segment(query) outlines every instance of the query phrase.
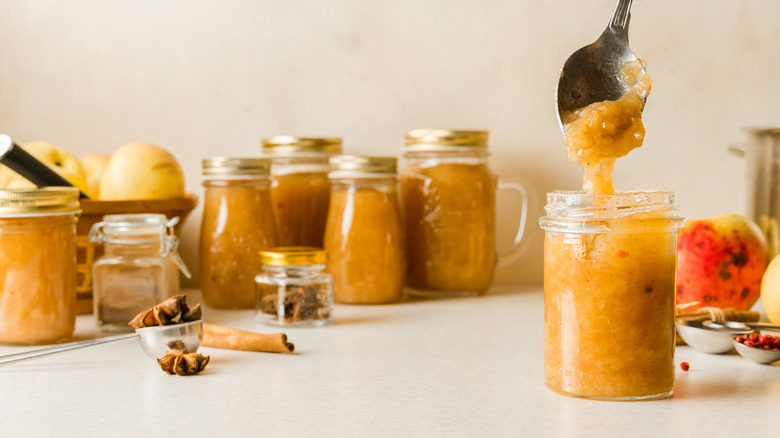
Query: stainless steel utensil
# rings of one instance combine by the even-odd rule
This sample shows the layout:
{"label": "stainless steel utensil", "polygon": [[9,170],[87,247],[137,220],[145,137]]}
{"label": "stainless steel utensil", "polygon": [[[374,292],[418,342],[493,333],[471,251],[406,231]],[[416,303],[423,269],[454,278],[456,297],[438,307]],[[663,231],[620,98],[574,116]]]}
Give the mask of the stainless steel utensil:
{"label": "stainless steel utensil", "polygon": [[628,29],[632,0],[619,0],[605,30],[595,42],[580,49],[573,53],[564,64],[556,90],[556,110],[560,127],[563,131],[562,113],[573,111],[595,102],[618,99],[631,88],[619,78],[619,72],[626,63],[638,59],[630,49],[628,39]]}
{"label": "stainless steel utensil", "polygon": [[719,321],[714,321],[708,320],[701,323],[706,328],[712,330],[720,331],[737,334],[749,333],[755,330],[780,331],[780,326],[766,323],[756,322]]}
{"label": "stainless steel utensil", "polygon": [[75,342],[46,347],[0,356],[0,364],[14,362],[58,353],[102,344],[138,338],[142,348],[147,355],[154,359],[162,358],[170,348],[186,349],[192,352],[196,352],[201,345],[203,334],[203,324],[201,320],[172,325],[140,328],[135,330],[135,333],[102,338],[92,340]]}
{"label": "stainless steel utensil", "polygon": [[[8,135],[0,134],[0,162],[30,181],[38,187],[57,186],[63,186],[70,187],[74,185],[30,154],[14,143]],[[88,199],[88,196],[80,191],[80,199]]]}
{"label": "stainless steel utensil", "polygon": [[748,142],[729,146],[730,151],[745,158],[747,191],[746,195],[747,205],[747,216],[752,220],[757,223],[767,238],[769,248],[770,258],[780,254],[780,127],[768,127],[764,128],[745,128],[748,138]]}
{"label": "stainless steel utensil", "polygon": [[747,346],[733,339],[733,343],[738,353],[743,357],[754,362],[761,364],[769,364],[780,360],[780,351],[768,350]]}
{"label": "stainless steel utensil", "polygon": [[712,328],[704,324],[711,321],[689,320],[684,320],[678,319],[676,323],[677,331],[685,342],[692,348],[697,351],[712,354],[720,354],[730,352],[734,347],[732,341],[734,335],[753,332],[751,329],[743,330],[730,329],[726,327]]}

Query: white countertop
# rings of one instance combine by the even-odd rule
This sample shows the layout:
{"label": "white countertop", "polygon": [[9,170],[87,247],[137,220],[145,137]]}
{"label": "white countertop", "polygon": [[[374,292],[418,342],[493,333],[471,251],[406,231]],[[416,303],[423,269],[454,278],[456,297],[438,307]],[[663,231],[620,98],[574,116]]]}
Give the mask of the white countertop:
{"label": "white countertop", "polygon": [[[750,363],[734,353],[716,356],[699,353],[687,347],[678,348],[675,362],[689,361],[690,372],[677,371],[674,398],[645,402],[602,402],[568,398],[551,392],[543,384],[543,305],[541,287],[521,287],[493,292],[485,297],[412,302],[383,306],[335,306],[335,325],[322,328],[284,330],[297,348],[292,355],[231,351],[204,347],[199,351],[212,357],[203,374],[184,377],[164,374],[133,339],[0,366],[0,436],[212,436],[562,436],[683,436],[780,436],[780,367]],[[253,312],[204,310],[204,321],[268,333],[279,331],[255,324]],[[91,315],[79,316],[76,335],[80,340],[97,334]],[[188,291],[190,304],[198,302],[197,291]],[[0,355],[22,350],[2,347]]]}

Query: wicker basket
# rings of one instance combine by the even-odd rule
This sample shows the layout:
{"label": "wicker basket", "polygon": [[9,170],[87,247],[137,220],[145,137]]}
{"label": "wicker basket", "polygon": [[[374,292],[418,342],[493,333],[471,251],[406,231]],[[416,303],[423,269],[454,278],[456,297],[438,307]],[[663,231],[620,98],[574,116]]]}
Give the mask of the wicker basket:
{"label": "wicker basket", "polygon": [[163,200],[111,201],[81,200],[81,207],[82,212],[78,221],[77,228],[78,241],[77,264],[77,309],[79,314],[93,313],[92,294],[92,263],[103,254],[102,245],[91,244],[88,237],[91,227],[102,220],[105,215],[114,214],[156,213],[165,214],[167,218],[180,217],[180,222],[175,226],[177,234],[184,221],[197,204],[197,198],[194,194],[182,198]]}

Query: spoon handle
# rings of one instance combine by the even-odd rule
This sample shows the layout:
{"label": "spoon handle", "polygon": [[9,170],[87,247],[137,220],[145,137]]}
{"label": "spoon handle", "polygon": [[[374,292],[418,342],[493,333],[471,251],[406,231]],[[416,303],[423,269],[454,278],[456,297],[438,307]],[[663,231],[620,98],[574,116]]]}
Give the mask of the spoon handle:
{"label": "spoon handle", "polygon": [[114,342],[138,337],[138,334],[134,333],[83,341],[75,342],[39,348],[11,354],[0,356],[0,364],[14,362],[58,353],[91,346],[97,345],[105,343]]}
{"label": "spoon handle", "polygon": [[632,4],[632,0],[619,0],[612,15],[610,19],[610,28],[617,30],[626,31],[628,27],[630,16],[630,9]]}
{"label": "spoon handle", "polygon": [[766,323],[756,322],[747,322],[744,324],[750,327],[750,328],[771,331],[780,331],[780,326]]}

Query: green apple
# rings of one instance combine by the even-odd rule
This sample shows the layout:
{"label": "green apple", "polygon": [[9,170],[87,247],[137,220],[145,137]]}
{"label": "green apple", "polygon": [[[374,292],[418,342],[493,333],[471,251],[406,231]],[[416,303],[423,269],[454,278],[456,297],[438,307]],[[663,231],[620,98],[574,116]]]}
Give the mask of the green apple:
{"label": "green apple", "polygon": [[[51,143],[43,141],[33,141],[20,145],[23,149],[45,164],[82,191],[87,193],[87,187],[86,174],[78,158],[67,150]],[[20,175],[5,166],[0,166],[0,187],[5,188],[33,188],[36,186]]]}
{"label": "green apple", "polygon": [[90,154],[83,156],[80,160],[83,168],[86,174],[87,190],[87,195],[94,199],[99,199],[99,191],[101,178],[105,168],[110,158],[108,155],[102,154]]}
{"label": "green apple", "polygon": [[117,149],[110,158],[103,172],[101,179],[99,191],[99,200],[130,200],[153,199],[169,199],[183,197],[185,184],[182,169],[173,155],[166,150],[150,143],[136,142],[126,144]]}

